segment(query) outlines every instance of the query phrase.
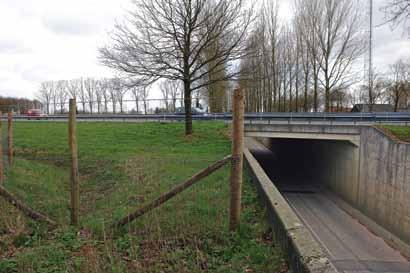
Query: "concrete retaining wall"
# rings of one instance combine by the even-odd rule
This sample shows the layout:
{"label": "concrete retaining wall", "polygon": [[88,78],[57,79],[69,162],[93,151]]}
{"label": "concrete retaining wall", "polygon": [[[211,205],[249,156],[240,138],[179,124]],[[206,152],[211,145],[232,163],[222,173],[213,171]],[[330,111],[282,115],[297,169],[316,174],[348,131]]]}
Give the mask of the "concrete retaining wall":
{"label": "concrete retaining wall", "polygon": [[[380,130],[374,127],[362,126],[360,130],[360,147],[338,141],[326,141],[317,146],[317,152],[313,155],[321,157],[313,160],[321,161],[322,171],[318,172],[321,181],[332,191],[358,211],[350,212],[375,233],[382,237],[394,247],[399,250],[406,256],[410,257],[410,144],[398,142],[386,135]],[[363,213],[360,216],[357,212]]]}
{"label": "concrete retaining wall", "polygon": [[[268,212],[269,222],[271,224],[276,240],[280,245],[282,249],[286,254],[294,273],[335,273],[337,272],[330,263],[324,251],[294,212],[253,156],[246,148],[244,154],[245,161],[261,198],[265,204]],[[257,143],[249,143],[249,139],[246,147],[252,147],[252,149],[257,149],[257,145],[262,145]]]}
{"label": "concrete retaining wall", "polygon": [[340,141],[324,141],[319,143],[315,143],[316,152],[312,154],[313,158],[318,167],[317,173],[319,176],[320,183],[327,186],[327,188],[336,193],[345,200],[351,204],[355,204],[358,196],[359,180],[359,166],[360,148],[348,142]]}
{"label": "concrete retaining wall", "polygon": [[392,243],[401,248],[405,255],[410,257],[410,154],[410,144],[395,141],[376,128],[370,127],[361,127],[361,134],[359,185],[357,200],[353,205],[367,216],[373,220],[395,236],[387,236]]}

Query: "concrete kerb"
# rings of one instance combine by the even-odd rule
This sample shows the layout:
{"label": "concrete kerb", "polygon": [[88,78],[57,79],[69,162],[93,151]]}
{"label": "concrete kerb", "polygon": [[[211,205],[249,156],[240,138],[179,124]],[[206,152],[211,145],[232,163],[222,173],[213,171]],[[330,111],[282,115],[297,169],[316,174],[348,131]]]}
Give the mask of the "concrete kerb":
{"label": "concrete kerb", "polygon": [[244,154],[245,162],[255,184],[258,190],[259,195],[266,206],[268,213],[269,222],[272,227],[276,240],[284,251],[291,266],[293,271],[296,273],[334,273],[338,272],[331,264],[325,252],[304,225],[271,181],[257,161],[250,152],[249,149],[245,149]]}

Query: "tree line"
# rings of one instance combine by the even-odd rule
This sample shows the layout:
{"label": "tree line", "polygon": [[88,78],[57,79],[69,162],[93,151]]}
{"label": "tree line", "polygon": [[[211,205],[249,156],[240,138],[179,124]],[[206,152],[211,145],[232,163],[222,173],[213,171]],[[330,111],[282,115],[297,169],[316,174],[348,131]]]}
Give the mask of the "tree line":
{"label": "tree line", "polygon": [[[78,79],[51,81],[42,82],[36,96],[41,103],[46,114],[64,114],[68,109],[68,100],[71,98],[76,98],[80,113],[100,114],[101,113],[125,113],[125,103],[133,100],[133,112],[147,114],[150,110],[148,103],[149,102],[150,86],[132,85],[129,81],[119,78],[104,78],[100,79],[90,78],[76,78]],[[181,100],[181,96],[180,87],[177,82],[166,80],[160,82],[159,87],[161,93],[162,99],[160,99],[163,109],[155,111],[173,112],[177,107],[177,102]]]}
{"label": "tree line", "polygon": [[367,85],[360,84],[363,80],[358,64],[366,49],[362,15],[360,13],[359,2],[350,0],[295,0],[294,13],[291,23],[281,24],[278,15],[279,6],[277,1],[265,1],[258,13],[254,31],[247,41],[249,50],[253,57],[241,61],[241,70],[243,74],[240,85],[246,90],[247,97],[246,104],[246,111],[253,112],[288,111],[295,112],[302,111],[306,112],[311,111],[346,111],[352,104],[363,103],[372,105],[378,103],[389,103],[393,105],[396,112],[400,108],[408,109],[410,96],[410,60],[401,59],[392,64],[382,73],[372,73],[374,78],[368,83],[373,83],[371,88]]}
{"label": "tree line", "polygon": [[30,109],[38,108],[41,106],[41,102],[37,100],[32,100],[23,98],[7,97],[1,97],[0,95],[0,112],[5,113],[11,111],[24,114]]}
{"label": "tree line", "polygon": [[[186,134],[192,134],[192,99],[194,92],[206,94],[211,111],[228,111],[226,90],[235,85],[246,90],[246,112],[284,111],[344,111],[352,101],[372,104],[386,101],[395,105],[395,111],[402,107],[408,107],[409,90],[408,60],[400,60],[390,66],[390,72],[383,77],[383,84],[371,89],[371,78],[367,87],[359,84],[363,79],[359,72],[360,59],[366,51],[363,7],[358,0],[293,0],[293,12],[289,21],[279,20],[279,0],[265,0],[259,9],[244,0],[135,0],[133,9],[123,21],[116,24],[111,35],[111,43],[99,50],[101,63],[130,78],[134,86],[148,85],[161,79],[179,82],[182,86],[186,116]],[[389,1],[385,8],[387,23],[408,17],[409,8],[406,1]]]}

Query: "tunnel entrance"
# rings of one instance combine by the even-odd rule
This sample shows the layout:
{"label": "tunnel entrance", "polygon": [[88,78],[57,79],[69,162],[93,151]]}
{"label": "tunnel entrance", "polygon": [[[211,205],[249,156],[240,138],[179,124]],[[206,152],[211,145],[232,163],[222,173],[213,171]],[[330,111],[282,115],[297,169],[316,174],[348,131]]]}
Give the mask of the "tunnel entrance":
{"label": "tunnel entrance", "polygon": [[294,192],[313,193],[324,190],[330,190],[340,196],[344,199],[354,201],[357,197],[358,161],[358,147],[348,141],[341,140],[294,139],[286,138],[265,138],[260,140],[268,149],[253,151],[253,154],[267,174],[279,190],[283,192]]}
{"label": "tunnel entrance", "polygon": [[[253,139],[249,141],[250,152],[279,191],[289,206],[311,234],[325,249],[331,262],[338,272],[367,272],[371,273],[390,272],[410,272],[410,263],[398,252],[389,246],[382,238],[378,237],[346,210],[349,205],[357,202],[359,162],[359,147],[350,141],[330,139],[302,139],[298,135],[299,139],[281,138],[257,138],[263,145]],[[285,222],[289,214],[279,209],[275,212],[283,217]],[[263,174],[259,179],[256,173],[257,180],[262,186],[265,181]],[[276,198],[273,202],[279,202],[280,198]],[[278,203],[273,203],[273,208]],[[264,188],[265,192],[270,188]]]}

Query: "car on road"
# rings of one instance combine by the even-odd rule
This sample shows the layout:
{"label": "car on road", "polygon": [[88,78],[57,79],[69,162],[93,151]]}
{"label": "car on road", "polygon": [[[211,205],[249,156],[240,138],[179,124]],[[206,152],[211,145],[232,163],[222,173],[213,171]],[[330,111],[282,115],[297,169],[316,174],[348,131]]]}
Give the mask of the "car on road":
{"label": "car on road", "polygon": [[[191,108],[192,115],[198,115],[205,116],[207,115],[206,111],[200,108],[194,107]],[[177,107],[175,113],[177,115],[185,115],[185,108],[183,107]]]}
{"label": "car on road", "polygon": [[27,111],[27,115],[29,120],[32,119],[36,119],[38,120],[45,116],[41,109],[30,109]]}

